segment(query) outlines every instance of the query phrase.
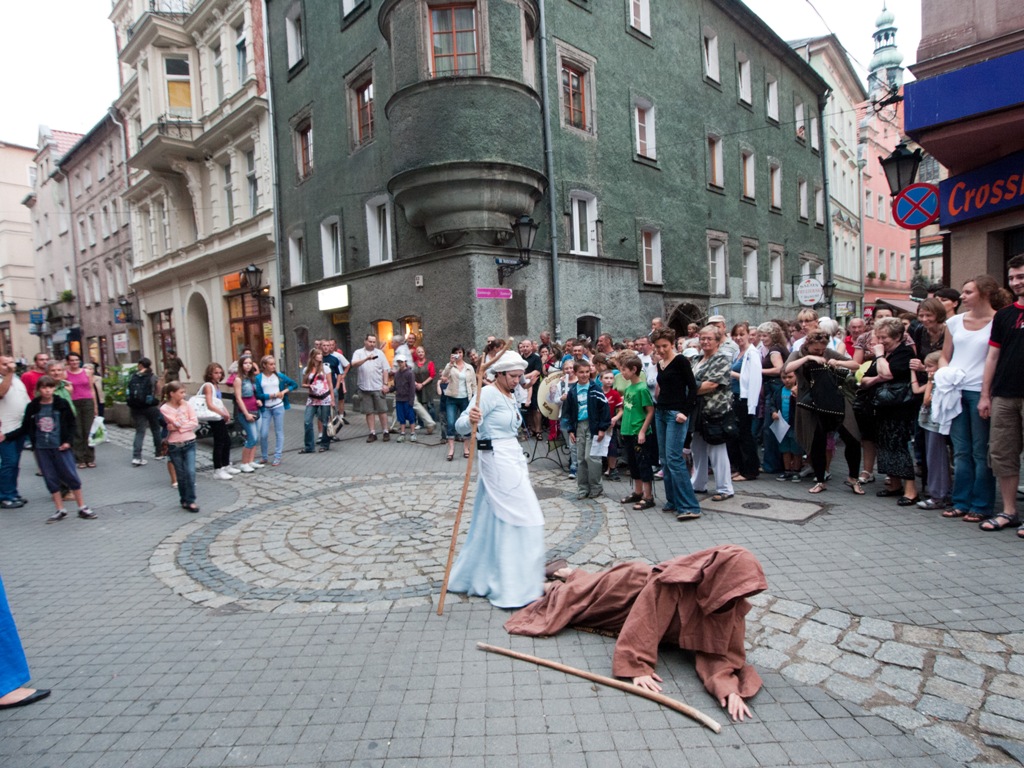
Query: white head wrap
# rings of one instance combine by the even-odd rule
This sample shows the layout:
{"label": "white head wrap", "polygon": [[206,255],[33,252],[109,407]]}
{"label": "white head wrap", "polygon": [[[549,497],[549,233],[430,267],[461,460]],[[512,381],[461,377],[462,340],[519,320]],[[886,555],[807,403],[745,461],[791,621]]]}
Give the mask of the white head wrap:
{"label": "white head wrap", "polygon": [[507,372],[516,370],[525,371],[528,366],[525,360],[516,352],[511,350],[506,350],[497,361],[492,364],[488,370],[489,372],[498,373]]}

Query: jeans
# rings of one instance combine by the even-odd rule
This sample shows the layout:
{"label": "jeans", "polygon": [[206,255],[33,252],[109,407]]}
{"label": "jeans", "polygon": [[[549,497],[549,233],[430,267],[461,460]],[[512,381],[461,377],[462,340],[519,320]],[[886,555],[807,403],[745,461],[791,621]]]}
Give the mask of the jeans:
{"label": "jeans", "polygon": [[274,408],[264,408],[261,413],[261,417],[259,421],[259,438],[261,459],[266,463],[268,456],[268,439],[271,423],[273,422],[275,437],[275,443],[274,460],[280,461],[284,442],[284,426],[283,422],[285,409],[282,405]]}
{"label": "jeans", "polygon": [[195,439],[184,443],[169,443],[168,456],[176,471],[180,503],[187,505],[195,503],[196,499],[195,483],[196,485],[195,467],[196,444]]}
{"label": "jeans", "polygon": [[158,406],[154,405],[143,408],[132,408],[131,412],[136,432],[133,445],[133,459],[141,459],[146,427],[149,426],[153,439],[155,456],[160,456],[161,436],[160,416]]}
{"label": "jeans", "polygon": [[448,433],[449,439],[456,434],[455,429],[455,425],[458,418],[469,406],[469,398],[456,398],[448,397],[446,400],[446,415],[448,426]]}
{"label": "jeans", "polygon": [[665,508],[677,512],[694,512],[699,514],[701,510],[692,485],[683,452],[689,421],[678,423],[675,418],[679,411],[664,409],[655,409],[655,418],[660,457],[664,476]]}
{"label": "jeans", "polygon": [[239,412],[238,422],[242,427],[245,433],[245,437],[244,448],[249,449],[256,447],[259,442],[259,419],[250,422]]}
{"label": "jeans", "polygon": [[323,429],[320,438],[321,447],[329,448],[331,439],[326,430],[326,426],[329,422],[331,417],[331,405],[307,405],[304,414],[304,451],[313,452],[315,440],[315,419],[320,419]]}
{"label": "jeans", "polygon": [[20,497],[17,488],[20,459],[24,441],[22,430],[18,429],[4,435],[4,440],[0,444],[0,501],[13,501]]}
{"label": "jeans", "polygon": [[954,462],[952,501],[955,509],[991,516],[993,509],[995,493],[995,478],[988,465],[987,461],[990,427],[990,421],[978,416],[977,408],[981,392],[963,391],[961,400],[962,411],[952,422],[950,436],[953,444]]}

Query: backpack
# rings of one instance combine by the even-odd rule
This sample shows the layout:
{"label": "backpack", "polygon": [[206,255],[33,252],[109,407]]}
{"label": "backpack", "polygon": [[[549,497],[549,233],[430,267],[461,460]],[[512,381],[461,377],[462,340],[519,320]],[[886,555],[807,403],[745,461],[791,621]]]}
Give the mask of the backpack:
{"label": "backpack", "polygon": [[156,400],[154,395],[153,378],[152,374],[143,375],[139,373],[134,373],[129,381],[126,400],[129,407],[138,408],[144,408],[155,404]]}

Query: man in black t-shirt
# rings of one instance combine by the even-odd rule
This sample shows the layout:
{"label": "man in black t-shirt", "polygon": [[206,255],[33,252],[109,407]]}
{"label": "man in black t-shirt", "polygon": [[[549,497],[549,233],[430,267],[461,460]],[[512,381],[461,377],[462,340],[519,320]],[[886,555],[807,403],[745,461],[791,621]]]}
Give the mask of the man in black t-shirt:
{"label": "man in black t-shirt", "polygon": [[[1007,261],[1009,287],[1017,299],[1014,303],[998,311],[993,319],[978,411],[981,418],[991,418],[989,449],[989,464],[998,480],[1003,503],[1003,512],[980,524],[986,530],[997,530],[1005,527],[1020,525],[1015,505],[1020,469],[1020,455],[1024,445],[1024,378],[1020,374],[1024,367],[1024,252]],[[1017,535],[1024,539],[1024,528]]]}
{"label": "man in black t-shirt", "polygon": [[536,436],[541,433],[541,416],[538,403],[538,393],[540,382],[543,377],[543,368],[541,359],[532,340],[524,338],[519,345],[519,353],[526,361],[527,365],[525,375],[530,392],[530,399],[526,407],[527,426],[531,435]]}

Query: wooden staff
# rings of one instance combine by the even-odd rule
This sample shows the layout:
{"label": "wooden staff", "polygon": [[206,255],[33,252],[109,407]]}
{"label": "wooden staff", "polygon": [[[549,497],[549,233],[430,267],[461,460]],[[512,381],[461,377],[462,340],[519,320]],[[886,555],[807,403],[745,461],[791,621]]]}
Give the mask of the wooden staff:
{"label": "wooden staff", "polygon": [[[444,605],[450,573],[453,563],[458,533],[470,482],[471,471],[475,456],[477,424],[473,423],[471,428],[469,452],[463,486],[454,524],[437,612],[438,617],[443,614]],[[501,356],[505,351],[507,344],[504,340],[500,340],[491,354],[491,359],[486,363],[481,365],[477,373],[477,386],[474,407],[478,407],[480,402],[484,374]],[[454,425],[448,425],[450,430],[454,430]]]}
{"label": "wooden staff", "polygon": [[648,699],[686,715],[704,725],[716,733],[721,732],[721,725],[711,717],[693,707],[669,697],[611,677],[599,675],[583,670],[509,649],[484,643],[478,641],[477,648],[488,652],[492,652],[554,669],[561,672],[573,675]]}

